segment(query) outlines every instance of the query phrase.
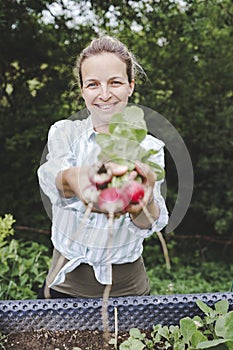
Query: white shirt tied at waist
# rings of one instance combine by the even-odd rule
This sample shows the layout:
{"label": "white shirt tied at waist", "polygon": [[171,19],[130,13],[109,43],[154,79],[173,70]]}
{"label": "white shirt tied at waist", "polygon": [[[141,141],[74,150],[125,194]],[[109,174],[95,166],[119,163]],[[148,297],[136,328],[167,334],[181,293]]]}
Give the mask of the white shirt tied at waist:
{"label": "white shirt tied at waist", "polygon": [[[154,232],[162,230],[166,225],[168,221],[168,214],[165,202],[160,192],[160,188],[162,181],[157,181],[153,189],[155,201],[160,208],[160,214],[158,219],[154,223],[150,229],[141,229],[134,225],[128,214],[122,215],[121,217],[114,219],[113,228],[113,233],[111,241],[109,243],[109,231],[108,218],[103,214],[91,213],[84,226],[80,230],[82,219],[86,209],[83,203],[76,197],[67,199],[61,196],[55,184],[55,180],[59,172],[68,168],[95,163],[100,149],[95,140],[95,132],[92,125],[91,116],[86,119],[73,121],[69,120],[59,121],[52,125],[49,131],[48,140],[48,153],[46,162],[39,167],[38,171],[39,183],[44,193],[49,197],[52,204],[52,241],[54,246],[68,261],[59,272],[50,286],[62,283],[65,279],[65,274],[72,271],[82,263],[86,263],[93,266],[96,279],[103,284],[112,284],[112,273],[111,264],[120,264],[134,261],[139,258],[143,250],[143,240],[153,234]],[[164,168],[164,143],[148,134],[141,144],[145,149],[154,149],[158,151],[157,155],[150,156],[152,160]]]}

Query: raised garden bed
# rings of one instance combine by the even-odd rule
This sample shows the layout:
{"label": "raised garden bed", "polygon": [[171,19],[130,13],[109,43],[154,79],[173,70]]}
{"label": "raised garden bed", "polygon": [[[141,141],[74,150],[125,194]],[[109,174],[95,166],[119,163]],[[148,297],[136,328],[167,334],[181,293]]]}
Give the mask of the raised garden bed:
{"label": "raised garden bed", "polygon": [[[95,340],[95,335],[99,339],[100,349],[104,348],[101,333],[103,329],[102,318],[102,299],[51,299],[49,300],[20,300],[0,301],[0,332],[4,335],[8,335],[13,347],[7,342],[2,342],[6,349],[27,350],[26,344],[30,333],[34,331],[34,336],[38,342],[38,348],[48,350],[53,349],[73,349],[74,344],[80,347],[77,343],[80,338],[80,334],[86,337],[86,341],[93,345]],[[119,333],[123,340],[125,334],[132,328],[138,328],[145,331],[151,330],[153,325],[159,324],[166,325],[178,325],[181,318],[188,316],[192,317],[196,315],[203,316],[202,312],[196,304],[196,300],[201,300],[212,307],[219,300],[225,299],[229,301],[230,310],[233,310],[233,293],[227,292],[225,293],[213,293],[178,295],[165,295],[141,297],[128,297],[110,298],[108,304],[109,326],[110,333],[115,331],[115,317],[117,308],[117,317]],[[62,344],[59,348],[55,340],[62,336],[63,337]],[[25,337],[24,345],[18,345],[23,333]],[[37,350],[36,346],[31,344],[31,349]],[[98,345],[94,345],[91,349],[98,349]],[[113,346],[106,348],[113,349]],[[83,347],[82,350],[89,348]]]}

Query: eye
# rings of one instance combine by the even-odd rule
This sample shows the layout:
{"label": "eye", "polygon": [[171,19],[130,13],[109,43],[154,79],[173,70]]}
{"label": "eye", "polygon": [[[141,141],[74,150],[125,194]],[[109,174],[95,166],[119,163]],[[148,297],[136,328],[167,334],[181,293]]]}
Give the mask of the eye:
{"label": "eye", "polygon": [[121,86],[122,84],[122,82],[118,80],[112,80],[111,83],[112,86]]}
{"label": "eye", "polygon": [[90,83],[86,84],[86,88],[94,89],[94,88],[98,87],[98,83],[96,82],[88,82]]}

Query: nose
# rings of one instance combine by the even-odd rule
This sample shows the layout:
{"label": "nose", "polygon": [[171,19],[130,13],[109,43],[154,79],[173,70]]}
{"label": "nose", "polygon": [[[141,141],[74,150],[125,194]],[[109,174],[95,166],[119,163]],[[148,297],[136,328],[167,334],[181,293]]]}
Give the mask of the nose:
{"label": "nose", "polygon": [[103,101],[107,101],[112,95],[110,87],[106,84],[106,86],[104,83],[102,86],[101,84],[100,96],[99,96]]}

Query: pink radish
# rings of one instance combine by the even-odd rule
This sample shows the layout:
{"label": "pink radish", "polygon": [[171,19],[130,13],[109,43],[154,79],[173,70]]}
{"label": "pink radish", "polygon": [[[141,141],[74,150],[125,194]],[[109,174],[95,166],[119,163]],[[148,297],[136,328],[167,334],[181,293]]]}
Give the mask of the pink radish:
{"label": "pink radish", "polygon": [[108,183],[111,181],[112,177],[112,172],[110,168],[107,164],[96,164],[98,165],[93,165],[90,169],[89,174],[89,178],[92,184],[94,184],[98,189],[102,189],[107,187]]}
{"label": "pink radish", "polygon": [[144,196],[145,192],[144,188],[142,184],[137,182],[138,181],[129,181],[123,188],[123,190],[126,191],[126,192],[130,199],[130,204],[137,204],[141,201]]}
{"label": "pink radish", "polygon": [[129,196],[122,188],[111,187],[103,190],[101,192],[98,199],[98,204],[100,209],[105,212],[113,214],[118,212],[125,211],[125,210],[128,205],[130,201],[130,197]]}

